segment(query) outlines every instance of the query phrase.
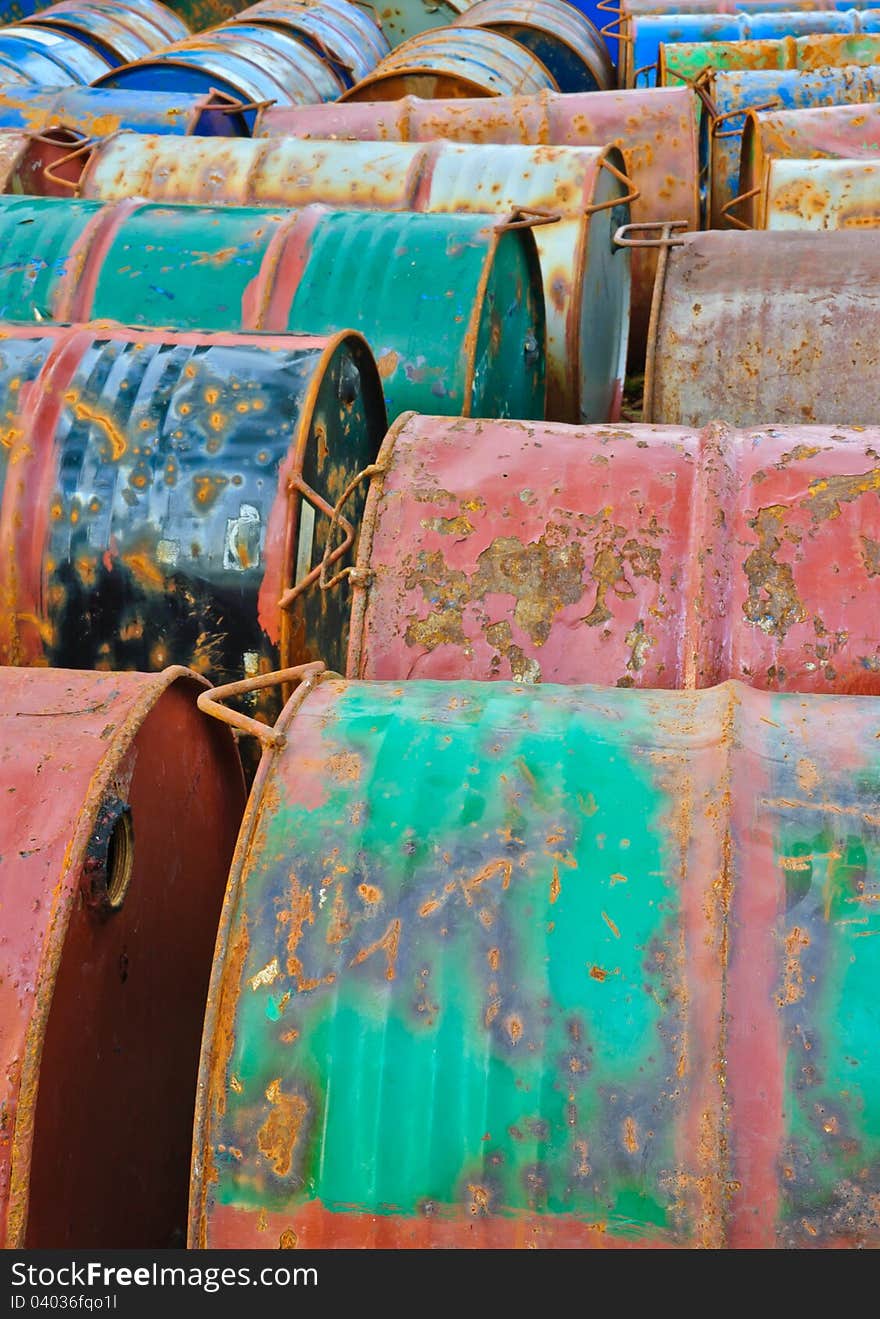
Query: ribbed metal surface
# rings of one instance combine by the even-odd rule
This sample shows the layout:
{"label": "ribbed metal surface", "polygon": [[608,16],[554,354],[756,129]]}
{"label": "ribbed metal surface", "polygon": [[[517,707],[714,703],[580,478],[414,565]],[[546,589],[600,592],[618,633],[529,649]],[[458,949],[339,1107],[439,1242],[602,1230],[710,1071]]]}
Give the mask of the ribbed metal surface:
{"label": "ribbed metal surface", "polygon": [[[185,1227],[188,1153],[201,1027],[216,925],[244,798],[241,770],[229,730],[212,726],[195,708],[202,683],[179,668],[157,675],[67,672],[2,668],[0,672],[0,901],[4,913],[0,946],[0,1103],[5,1137],[0,1144],[0,1242],[5,1248],[163,1247]],[[123,835],[129,874],[120,864]]]}
{"label": "ribbed metal surface", "polygon": [[290,35],[269,27],[263,28],[241,24],[200,34],[157,55],[117,69],[95,81],[99,85],[135,92],[143,90],[200,93],[205,94],[215,89],[247,101],[274,101],[280,104],[300,104],[335,99],[342,89],[343,82],[316,53]]}
{"label": "ribbed metal surface", "polygon": [[[310,107],[270,107],[260,113],[255,131],[259,136],[289,136],[317,140],[327,139],[404,141],[454,140],[462,142],[596,147],[611,144],[621,149],[627,174],[641,194],[631,204],[632,222],[684,220],[691,229],[699,228],[698,177],[695,96],[689,88],[653,88],[640,91],[558,95],[547,91],[533,97],[425,101],[410,96],[395,102],[332,104]],[[636,371],[642,370],[658,249],[642,247],[631,251],[632,297],[630,339],[630,367]]]}
{"label": "ribbed metal surface", "polygon": [[607,90],[615,85],[614,71],[605,46],[595,27],[565,0],[478,0],[455,22],[458,26],[486,28],[497,31],[519,42],[534,53],[554,77],[560,92],[567,93]]}
{"label": "ribbed metal surface", "polygon": [[[184,335],[179,332],[120,329],[107,326],[3,330],[0,395],[7,440],[0,450],[0,484],[4,479],[0,591],[7,605],[0,619],[0,662],[18,664],[156,670],[173,661],[228,680],[335,648],[343,660],[347,625],[347,593],[308,592],[289,611],[278,606],[283,591],[321,561],[330,521],[301,483],[332,507],[351,478],[374,458],[386,425],[376,367],[360,337],[344,334],[329,340],[277,337]],[[348,515],[359,517],[357,498]]]}
{"label": "ribbed metal surface", "polygon": [[[535,228],[547,312],[549,414],[558,420],[605,420],[617,415],[623,381],[629,314],[629,253],[612,245],[614,230],[629,219],[627,205],[613,202],[625,194],[625,185],[603,165],[624,166],[615,149],[437,144],[427,146],[365,142],[310,142],[287,138],[233,142],[191,138],[184,143],[127,134],[96,147],[79,185],[84,196],[115,200],[137,195],[159,200],[295,206],[319,201],[330,205],[453,214],[465,212],[508,214],[520,206],[563,216],[561,221]],[[606,200],[613,204],[591,217],[590,207]]]}
{"label": "ribbed metal surface", "polygon": [[[870,65],[880,63],[880,33],[870,32],[860,35],[820,35],[748,41],[667,44],[660,47],[659,68],[660,81],[665,85],[675,85],[680,82],[691,83],[708,69],[796,69],[815,70],[846,65]],[[877,23],[877,14],[872,10],[871,21]]]}
{"label": "ribbed metal surface", "polygon": [[[762,193],[752,198],[746,198],[736,207],[735,214],[744,222],[759,228],[768,227],[764,191],[769,157],[803,160],[815,158],[871,159],[880,155],[880,107],[872,103],[857,103],[850,105],[834,105],[802,110],[748,113],[743,133],[740,176],[740,192],[744,194],[759,186]],[[811,193],[811,197],[795,204],[794,210],[800,217],[798,224],[807,218],[812,205],[817,207],[817,217],[825,212],[825,204],[820,193]],[[810,227],[838,227],[838,224],[825,225],[820,218],[818,224]],[[833,209],[837,211],[839,203],[833,202]]]}
{"label": "ribbed metal surface", "polygon": [[125,129],[154,134],[225,136],[248,136],[249,128],[241,103],[225,96],[149,92],[133,97],[127,92],[110,88],[72,87],[56,90],[27,87],[0,90],[0,129],[13,128],[38,133],[60,126],[91,138],[100,138]]}
{"label": "ribbed metal surface", "polygon": [[877,237],[871,231],[821,234],[751,232],[745,234],[714,231],[684,236],[683,244],[670,250],[664,281],[659,279],[655,296],[656,323],[647,362],[645,412],[648,421],[699,426],[721,416],[738,425],[794,424],[871,425],[880,423],[880,272],[877,261]]}
{"label": "ribbed metal surface", "polygon": [[201,1065],[189,1242],[210,1247],[343,1246],[875,1245],[880,1239],[872,1204],[880,1144],[880,1076],[875,1061],[878,950],[880,870],[875,824],[880,712],[877,701],[757,693],[733,682],[698,694],[458,683],[357,684],[328,680],[286,710],[286,746],[266,754],[246,817],[218,943]]}
{"label": "ribbed metal surface", "polygon": [[28,24],[66,33],[94,49],[114,66],[138,59],[189,36],[189,29],[174,13],[154,0],[62,0],[27,20]]}
{"label": "ribbed metal surface", "polygon": [[[706,166],[708,179],[707,214],[711,228],[723,228],[729,225],[721,209],[740,193],[740,164],[743,130],[748,108],[771,105],[790,109],[871,101],[880,96],[880,66],[820,67],[813,70],[719,70],[710,72],[705,83],[706,96],[720,115],[729,116],[718,126],[723,136],[713,131],[711,116],[703,115],[700,134],[700,164]],[[739,208],[734,213],[742,219],[748,213]]]}
{"label": "ribbed metal surface", "polygon": [[99,77],[110,67],[110,61],[66,33],[22,25],[0,29],[0,77],[3,83],[17,83],[21,81],[43,87],[88,83]]}
{"label": "ribbed metal surface", "polygon": [[[641,15],[630,20],[628,25],[631,41],[625,43],[625,60],[631,60],[630,66],[624,65],[627,86],[637,79],[639,83],[653,84],[661,67],[660,47],[665,44],[738,43],[821,34],[844,34],[880,31],[880,18],[874,10],[847,9],[834,11],[786,11],[779,13],[681,14]],[[762,67],[758,63],[746,67]]]}
{"label": "ribbed metal surface", "polygon": [[[397,215],[309,207],[293,212],[239,207],[206,209],[123,203],[103,209],[89,203],[27,198],[0,204],[5,260],[0,271],[0,302],[10,319],[71,321],[98,317],[151,325],[168,321],[184,328],[285,331],[294,326],[317,327],[296,332],[327,333],[351,324],[363,332],[379,358],[385,396],[392,417],[409,407],[455,415],[542,417],[545,405],[545,322],[539,263],[530,230],[498,231],[492,217]],[[192,278],[193,268],[211,278]]]}
{"label": "ribbed metal surface", "polygon": [[877,635],[874,581],[880,568],[880,430],[791,426],[738,431],[716,422],[703,430],[623,424],[611,428],[458,421],[418,416],[398,421],[384,442],[361,529],[347,674],[356,679],[428,678],[573,683],[591,680],[611,686],[652,688],[705,687],[732,677],[767,689],[880,695],[880,640]]}
{"label": "ribbed metal surface", "polygon": [[528,94],[558,88],[551,74],[532,53],[502,34],[477,28],[445,27],[412,38],[397,48],[365,79],[341,98],[345,100],[394,100],[409,94],[431,98]]}
{"label": "ribbed metal surface", "polygon": [[346,87],[350,87],[367,75],[390,51],[390,44],[374,18],[347,0],[261,0],[242,11],[234,21],[240,23],[277,26],[297,37],[329,62]]}

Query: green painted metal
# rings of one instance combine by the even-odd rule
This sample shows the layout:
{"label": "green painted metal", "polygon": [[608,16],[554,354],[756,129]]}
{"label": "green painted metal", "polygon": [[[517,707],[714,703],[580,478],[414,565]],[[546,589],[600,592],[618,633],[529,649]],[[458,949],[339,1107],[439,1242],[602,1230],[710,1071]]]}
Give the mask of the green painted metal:
{"label": "green painted metal", "polygon": [[660,47],[660,80],[663,85],[676,85],[693,82],[708,69],[816,69],[849,65],[864,66],[880,63],[880,34],[867,33],[852,35],[820,35],[739,42],[735,41],[672,43]]}
{"label": "green painted metal", "polygon": [[298,330],[323,334],[324,327],[359,328],[378,358],[390,418],[409,408],[445,415],[544,417],[545,327],[541,276],[531,230],[496,230],[499,217],[334,211],[318,206],[289,211],[244,207],[165,206],[131,201],[108,205],[90,201],[4,197],[0,202],[0,312],[6,319],[71,321],[108,318],[127,324],[215,330]]}
{"label": "green painted metal", "polygon": [[768,1246],[878,1243],[880,1230],[870,1206],[880,1184],[880,1064],[876,1048],[880,919],[880,701],[768,694],[731,683],[697,693],[457,682],[359,683],[327,679],[291,700],[278,726],[287,743],[264,754],[237,852],[212,981],[197,1116],[190,1244],[225,1246],[726,1244]]}

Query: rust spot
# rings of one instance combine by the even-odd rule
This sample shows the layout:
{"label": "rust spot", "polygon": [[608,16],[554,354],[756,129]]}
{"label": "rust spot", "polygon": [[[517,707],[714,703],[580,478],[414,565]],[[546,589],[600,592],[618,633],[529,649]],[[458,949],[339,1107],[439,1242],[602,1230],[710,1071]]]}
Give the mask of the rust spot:
{"label": "rust spot", "polygon": [[343,884],[340,880],[336,885],[330,921],[326,937],[327,944],[332,946],[343,942],[350,936],[352,927],[348,907],[343,894]]}
{"label": "rust spot", "polygon": [[599,966],[593,965],[590,969],[589,973],[592,978],[600,982],[604,982],[607,977],[607,972]]}
{"label": "rust spot", "polygon": [[287,1229],[281,1233],[279,1240],[279,1248],[284,1249],[296,1249],[298,1242],[298,1237],[296,1232],[292,1229]]}
{"label": "rust spot", "polygon": [[629,1153],[633,1154],[638,1152],[640,1147],[638,1137],[638,1132],[635,1120],[631,1117],[626,1117],[623,1123],[623,1140],[625,1147]]}
{"label": "rust spot", "polygon": [[262,1154],[271,1162],[274,1173],[280,1177],[287,1176],[291,1169],[294,1150],[304,1122],[308,1114],[308,1104],[300,1095],[284,1095],[281,1090],[281,1077],[271,1082],[266,1091],[266,1097],[273,1109],[257,1135],[257,1143]]}
{"label": "rust spot", "polygon": [[559,876],[559,869],[557,865],[553,866],[553,874],[550,886],[550,903],[554,904],[557,900],[561,892],[561,884]]}
{"label": "rust spot", "polygon": [[381,903],[383,896],[382,892],[378,887],[365,883],[358,885],[358,892],[363,901],[369,905]]}
{"label": "rust spot", "polygon": [[338,782],[342,783],[359,781],[362,770],[360,757],[354,753],[337,753],[328,758],[325,764],[327,773]]}
{"label": "rust spot", "polygon": [[778,1006],[783,1007],[800,1001],[804,996],[803,972],[800,959],[803,950],[810,945],[810,938],[805,932],[795,925],[786,937],[785,943],[786,959],[783,988],[776,998]]}
{"label": "rust spot", "polygon": [[880,542],[865,535],[860,536],[862,544],[861,556],[866,572],[869,577],[880,575]]}
{"label": "rust spot", "polygon": [[781,535],[787,511],[785,505],[774,505],[760,510],[757,516],[748,523],[756,532],[758,544],[747,557],[743,566],[749,583],[748,596],[742,607],[746,618],[767,633],[783,639],[792,626],[803,621],[807,616],[807,611],[797,592],[791,565],[778,562],[776,556],[782,545]]}
{"label": "rust spot", "polygon": [[796,774],[799,789],[811,795],[821,781],[819,773],[814,762],[807,758],[802,758],[797,761]]}
{"label": "rust spot", "polygon": [[391,921],[383,935],[371,945],[357,954],[348,965],[353,967],[362,963],[379,950],[384,950],[386,957],[386,965],[385,978],[390,981],[395,978],[395,966],[398,953],[401,927],[401,922],[399,918]]}
{"label": "rust spot", "polygon": [[462,882],[462,889],[468,904],[471,905],[471,892],[500,872],[503,876],[502,890],[507,890],[511,881],[513,869],[512,861],[505,859],[500,859],[488,863],[475,875],[470,879]]}
{"label": "rust spot", "polygon": [[604,921],[613,934],[615,938],[620,939],[620,933],[618,928],[614,921],[610,918],[604,910],[600,913]]}

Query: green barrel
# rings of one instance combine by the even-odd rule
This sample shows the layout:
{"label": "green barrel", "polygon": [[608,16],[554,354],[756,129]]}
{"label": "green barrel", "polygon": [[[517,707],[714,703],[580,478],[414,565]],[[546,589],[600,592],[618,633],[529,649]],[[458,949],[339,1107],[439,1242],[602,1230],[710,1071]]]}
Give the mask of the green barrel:
{"label": "green barrel", "polygon": [[663,44],[660,48],[659,79],[664,86],[692,84],[708,69],[738,70],[761,69],[816,69],[849,65],[866,66],[880,62],[880,34],[859,33],[855,34],[827,34],[748,41],[688,42]]}
{"label": "green barrel", "polygon": [[734,682],[695,692],[452,682],[349,682],[312,678],[289,702],[261,764],[237,850],[212,975],[197,1107],[190,1243],[212,1247],[340,1246],[877,1245],[880,1148],[880,1056],[876,1047],[880,932],[880,699],[761,693]]}
{"label": "green barrel", "polygon": [[0,316],[8,320],[78,321],[109,318],[126,324],[169,325],[183,329],[324,333],[354,327],[367,337],[379,365],[390,420],[407,409],[439,415],[539,419],[544,417],[546,340],[543,288],[534,237],[529,227],[505,227],[499,217],[339,211],[313,205],[294,211],[263,208],[171,206],[142,202],[100,203],[84,199],[0,198]]}

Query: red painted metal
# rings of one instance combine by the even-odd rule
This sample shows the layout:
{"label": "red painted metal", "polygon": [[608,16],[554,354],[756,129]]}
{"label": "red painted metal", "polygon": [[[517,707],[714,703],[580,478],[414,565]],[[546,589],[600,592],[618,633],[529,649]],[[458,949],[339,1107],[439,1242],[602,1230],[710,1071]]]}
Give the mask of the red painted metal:
{"label": "red painted metal", "polygon": [[[305,107],[271,106],[260,112],[254,136],[295,136],[300,138],[405,141],[453,140],[461,142],[571,146],[617,145],[623,153],[627,174],[640,194],[631,204],[632,223],[685,221],[689,229],[699,229],[698,162],[696,130],[696,96],[689,87],[562,95],[545,91],[533,96],[424,100],[409,95],[396,102],[330,103]],[[630,366],[639,370],[643,367],[658,249],[638,246],[632,250],[632,292],[630,348]]]}
{"label": "red painted metal", "polygon": [[0,1246],[53,1248],[182,1245],[198,1052],[215,932],[244,798],[241,768],[230,732],[199,714],[195,701],[204,681],[180,667],[155,675],[0,669],[0,1173]]}
{"label": "red painted metal", "polygon": [[347,673],[360,679],[502,679],[647,687],[705,687],[731,677],[771,690],[880,694],[880,630],[877,619],[876,582],[880,574],[880,431],[793,426],[736,431],[717,422],[702,431],[640,425],[581,428],[499,421],[453,421],[412,415],[398,420],[384,442],[365,510],[358,558]]}

